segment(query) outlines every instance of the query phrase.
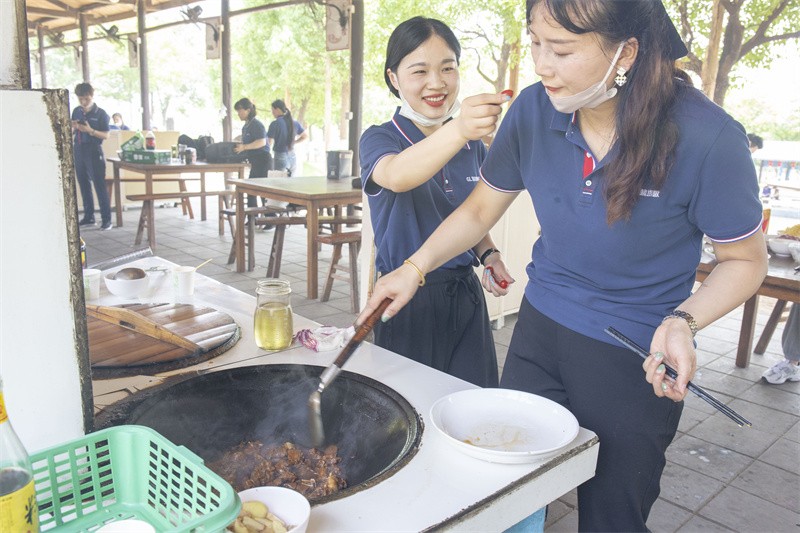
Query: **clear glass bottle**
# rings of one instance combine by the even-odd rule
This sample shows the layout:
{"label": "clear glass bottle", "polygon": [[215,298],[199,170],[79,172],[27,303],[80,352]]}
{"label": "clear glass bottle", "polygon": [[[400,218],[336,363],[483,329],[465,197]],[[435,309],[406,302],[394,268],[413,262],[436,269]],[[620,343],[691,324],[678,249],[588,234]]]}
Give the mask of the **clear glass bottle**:
{"label": "clear glass bottle", "polygon": [[32,467],[29,456],[10,423],[4,401],[2,385],[2,378],[0,378],[0,531],[5,533],[30,532],[39,532],[39,526],[38,507],[36,501]]}
{"label": "clear glass bottle", "polygon": [[293,338],[293,328],[292,311],[290,298],[291,294],[291,288],[289,282],[281,279],[264,279],[258,281],[257,291],[257,301],[254,319],[254,333],[257,346],[262,349],[269,350],[277,350],[284,349],[290,346]]}

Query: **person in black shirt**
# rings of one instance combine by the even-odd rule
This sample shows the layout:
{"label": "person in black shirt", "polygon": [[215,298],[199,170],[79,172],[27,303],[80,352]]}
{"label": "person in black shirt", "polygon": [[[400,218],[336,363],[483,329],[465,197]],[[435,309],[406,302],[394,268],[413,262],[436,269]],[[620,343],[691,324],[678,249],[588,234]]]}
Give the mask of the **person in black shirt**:
{"label": "person in black shirt", "polygon": [[71,116],[74,141],[75,168],[85,213],[79,223],[82,226],[91,226],[95,224],[92,183],[97,197],[101,216],[101,230],[108,230],[112,228],[110,201],[105,181],[105,159],[102,148],[102,142],[109,136],[109,115],[93,102],[94,89],[88,82],[76,84],[75,91],[80,104],[73,111]]}
{"label": "person in black shirt", "polygon": [[[237,112],[239,119],[245,122],[242,130],[241,143],[235,147],[235,151],[247,158],[251,166],[249,178],[255,178],[266,177],[271,165],[271,158],[267,141],[267,132],[265,126],[256,116],[256,107],[248,98],[243,98],[234,103],[234,108]],[[255,196],[248,195],[248,206],[255,207],[257,203]]]}

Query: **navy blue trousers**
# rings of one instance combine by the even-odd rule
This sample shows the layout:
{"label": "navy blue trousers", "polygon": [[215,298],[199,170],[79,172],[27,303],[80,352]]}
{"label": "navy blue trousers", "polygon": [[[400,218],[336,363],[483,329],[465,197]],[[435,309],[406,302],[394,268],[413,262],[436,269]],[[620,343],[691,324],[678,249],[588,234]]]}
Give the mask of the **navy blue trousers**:
{"label": "navy blue trousers", "polygon": [[683,404],[655,396],[651,385],[646,382],[641,358],[629,350],[586,337],[560,325],[537,311],[524,297],[504,367],[500,387],[525,391],[546,397],[568,408],[576,417],[581,426],[594,431],[599,437],[599,457],[595,476],[578,487],[579,531],[626,532],[647,531],[646,523],[649,512],[660,491],[659,482],[665,463],[665,451],[676,433]]}
{"label": "navy blue trousers", "polygon": [[386,323],[378,322],[375,327],[375,344],[414,360],[474,384],[484,387],[498,387],[497,359],[482,287],[471,266],[460,269],[435,271],[426,275],[426,285],[420,288],[411,301],[396,315]]}
{"label": "navy blue trousers", "polygon": [[97,197],[103,225],[111,221],[110,201],[105,180],[105,158],[101,146],[96,144],[75,144],[75,168],[84,210],[83,218],[87,220],[94,220],[94,199],[92,193],[92,184]]}

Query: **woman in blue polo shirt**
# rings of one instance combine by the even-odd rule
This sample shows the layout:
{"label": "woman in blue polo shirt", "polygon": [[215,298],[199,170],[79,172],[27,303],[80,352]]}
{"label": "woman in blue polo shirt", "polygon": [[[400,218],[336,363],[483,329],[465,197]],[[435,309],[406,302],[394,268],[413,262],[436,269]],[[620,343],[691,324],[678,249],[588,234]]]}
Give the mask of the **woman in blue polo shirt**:
{"label": "woman in blue polo shirt", "polygon": [[[247,98],[242,98],[235,103],[234,107],[240,119],[246,123],[242,128],[241,143],[236,145],[234,149],[238,153],[246,157],[251,166],[249,178],[256,178],[267,177],[271,164],[271,158],[267,144],[267,134],[265,126],[256,116],[256,106]],[[257,207],[257,196],[248,195],[247,202],[250,207]]]}
{"label": "woman in blue polo shirt", "polygon": [[[479,261],[492,266],[499,278],[512,281],[486,230],[478,245],[443,264],[425,277],[408,258],[436,228],[470,193],[479,179],[479,169],[487,150],[480,139],[493,131],[506,96],[485,94],[466,99],[460,107],[460,116],[450,120],[458,110],[460,45],[452,31],[439,20],[416,17],[399,24],[389,39],[384,73],[388,89],[403,102],[389,122],[370,127],[360,139],[360,161],[365,192],[368,196],[376,248],[376,270],[383,274],[399,268],[414,274],[422,287],[409,305],[389,323],[376,325],[374,343],[400,354],[481,386],[498,386],[498,376],[496,356],[481,284],[472,269]],[[506,290],[486,282],[495,294],[505,294]]]}
{"label": "woman in blue polo shirt", "polygon": [[[578,488],[579,529],[583,531],[645,531],[648,514],[657,497],[667,448],[675,435],[689,381],[696,370],[695,333],[741,304],[757,290],[768,268],[756,177],[743,127],[689,84],[673,62],[687,51],[660,1],[526,0],[533,61],[541,82],[524,89],[506,115],[481,171],[481,181],[472,194],[409,259],[425,274],[476,242],[523,189],[531,195],[541,228],[527,271],[529,279],[503,372],[501,386],[541,394],[571,409],[582,426],[598,433],[600,444],[596,475]],[[385,316],[394,316],[416,291],[417,273],[402,267],[379,281],[360,321],[386,297],[394,299]],[[692,293],[704,233],[713,240],[718,265],[701,286]],[[642,361],[603,332],[611,325],[653,353],[642,366]],[[678,379],[666,378],[664,362],[677,369]]]}
{"label": "woman in blue polo shirt", "polygon": [[308,134],[299,122],[293,119],[292,115],[283,100],[278,99],[272,102],[271,106],[274,119],[270,124],[267,135],[273,150],[275,170],[287,170],[290,176],[296,173],[296,156],[294,150],[294,145],[308,138]]}

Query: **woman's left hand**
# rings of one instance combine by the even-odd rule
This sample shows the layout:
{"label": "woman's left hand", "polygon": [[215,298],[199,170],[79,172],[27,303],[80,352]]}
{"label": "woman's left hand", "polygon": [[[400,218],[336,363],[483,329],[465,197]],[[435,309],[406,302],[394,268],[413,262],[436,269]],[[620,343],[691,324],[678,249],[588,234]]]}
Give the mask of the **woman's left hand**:
{"label": "woman's left hand", "polygon": [[487,257],[485,263],[485,268],[481,277],[481,283],[485,290],[496,297],[505,295],[509,292],[508,287],[515,281],[507,269],[499,253],[494,253]]}
{"label": "woman's left hand", "polygon": [[[669,398],[676,402],[684,399],[688,391],[687,384],[694,376],[696,370],[697,362],[692,333],[686,321],[680,318],[672,318],[663,322],[655,331],[650,349],[651,354],[642,365],[646,373],[646,380],[653,385],[654,392],[657,396]],[[677,371],[677,380],[666,376],[664,365],[669,365]]]}

